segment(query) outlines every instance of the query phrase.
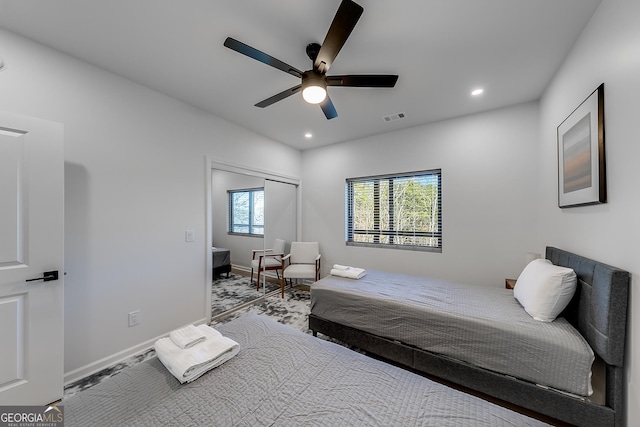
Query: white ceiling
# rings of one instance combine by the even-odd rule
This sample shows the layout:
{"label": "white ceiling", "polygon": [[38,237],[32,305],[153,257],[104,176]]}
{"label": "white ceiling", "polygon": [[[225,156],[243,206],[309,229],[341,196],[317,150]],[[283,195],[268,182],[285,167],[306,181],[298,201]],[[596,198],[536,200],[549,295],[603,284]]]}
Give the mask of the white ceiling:
{"label": "white ceiling", "polygon": [[[278,141],[300,149],[306,149],[538,99],[599,4],[601,0],[356,0],[365,11],[328,74],[399,74],[398,84],[392,89],[329,87],[329,92],[339,116],[327,121],[319,107],[308,104],[297,94],[261,110],[253,104],[299,83],[297,78],[223,47],[224,39],[229,35],[303,71],[312,67],[304,49],[309,42],[322,43],[341,0],[0,0],[0,26],[192,105]],[[403,112],[407,118],[387,123],[381,117]],[[485,89],[483,96],[471,98],[470,91],[478,86]],[[310,140],[303,137],[307,131],[314,135]]]}

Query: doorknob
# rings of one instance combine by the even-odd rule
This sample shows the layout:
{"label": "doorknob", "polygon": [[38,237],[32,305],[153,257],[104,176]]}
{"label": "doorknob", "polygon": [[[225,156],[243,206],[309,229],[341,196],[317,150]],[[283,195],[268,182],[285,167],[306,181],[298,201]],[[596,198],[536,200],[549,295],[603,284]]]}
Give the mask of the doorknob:
{"label": "doorknob", "polygon": [[26,282],[37,281],[41,280],[45,282],[49,281],[58,280],[58,271],[56,270],[57,271],[52,271],[44,272],[42,277],[30,279],[27,279]]}

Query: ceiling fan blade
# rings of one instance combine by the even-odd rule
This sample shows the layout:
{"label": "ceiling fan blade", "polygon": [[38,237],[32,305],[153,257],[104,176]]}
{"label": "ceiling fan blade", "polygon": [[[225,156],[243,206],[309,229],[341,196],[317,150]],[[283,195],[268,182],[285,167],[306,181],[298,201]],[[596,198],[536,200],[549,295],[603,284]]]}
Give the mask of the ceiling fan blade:
{"label": "ceiling fan blade", "polygon": [[230,37],[227,37],[224,43],[224,46],[263,63],[300,78],[302,78],[303,72],[300,70],[273,57],[267,54],[241,42]]}
{"label": "ceiling fan blade", "polygon": [[320,106],[323,112],[328,120],[332,119],[338,116],[337,112],[328,94],[327,95],[325,99],[321,104],[320,102]]}
{"label": "ceiling fan blade", "polygon": [[328,86],[366,87],[394,87],[398,79],[398,75],[334,75],[326,77],[326,82]]}
{"label": "ceiling fan blade", "polygon": [[343,0],[337,11],[323,43],[314,62],[314,69],[323,74],[327,72],[355,26],[363,12],[363,7],[350,0]]}
{"label": "ceiling fan blade", "polygon": [[263,108],[273,104],[290,96],[300,91],[302,86],[303,85],[297,85],[275,95],[260,102],[254,105],[257,107]]}

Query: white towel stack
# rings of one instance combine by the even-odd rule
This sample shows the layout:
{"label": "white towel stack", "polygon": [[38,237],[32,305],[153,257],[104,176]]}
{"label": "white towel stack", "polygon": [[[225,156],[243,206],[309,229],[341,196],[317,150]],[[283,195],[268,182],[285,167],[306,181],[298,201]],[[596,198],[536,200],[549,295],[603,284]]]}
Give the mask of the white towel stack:
{"label": "white towel stack", "polygon": [[338,264],[334,264],[330,274],[336,276],[353,279],[360,279],[366,275],[366,270],[359,268],[343,265]]}
{"label": "white towel stack", "polygon": [[229,338],[223,336],[216,330],[206,325],[193,326],[198,331],[193,331],[190,327],[183,328],[172,333],[181,342],[185,341],[181,338],[185,336],[193,337],[202,334],[205,338],[190,346],[183,348],[176,344],[171,337],[158,339],[155,344],[156,355],[166,368],[182,383],[191,382],[210,370],[224,363],[236,355],[239,350],[239,344]]}
{"label": "white towel stack", "polygon": [[193,325],[188,326],[171,332],[169,336],[172,341],[179,347],[182,349],[185,349],[193,346],[205,340],[206,339],[206,335],[196,327]]}

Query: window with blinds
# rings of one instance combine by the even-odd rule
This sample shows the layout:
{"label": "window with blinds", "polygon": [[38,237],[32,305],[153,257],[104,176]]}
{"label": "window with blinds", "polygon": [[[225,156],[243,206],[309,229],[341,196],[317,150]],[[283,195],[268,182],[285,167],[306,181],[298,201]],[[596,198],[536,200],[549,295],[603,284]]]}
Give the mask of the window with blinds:
{"label": "window with blinds", "polygon": [[347,179],[345,187],[346,207],[346,245],[383,247],[442,252],[441,179],[441,169],[417,172]]}
{"label": "window with blinds", "polygon": [[237,234],[264,235],[264,188],[255,188],[257,189],[228,190],[229,204],[229,233]]}

